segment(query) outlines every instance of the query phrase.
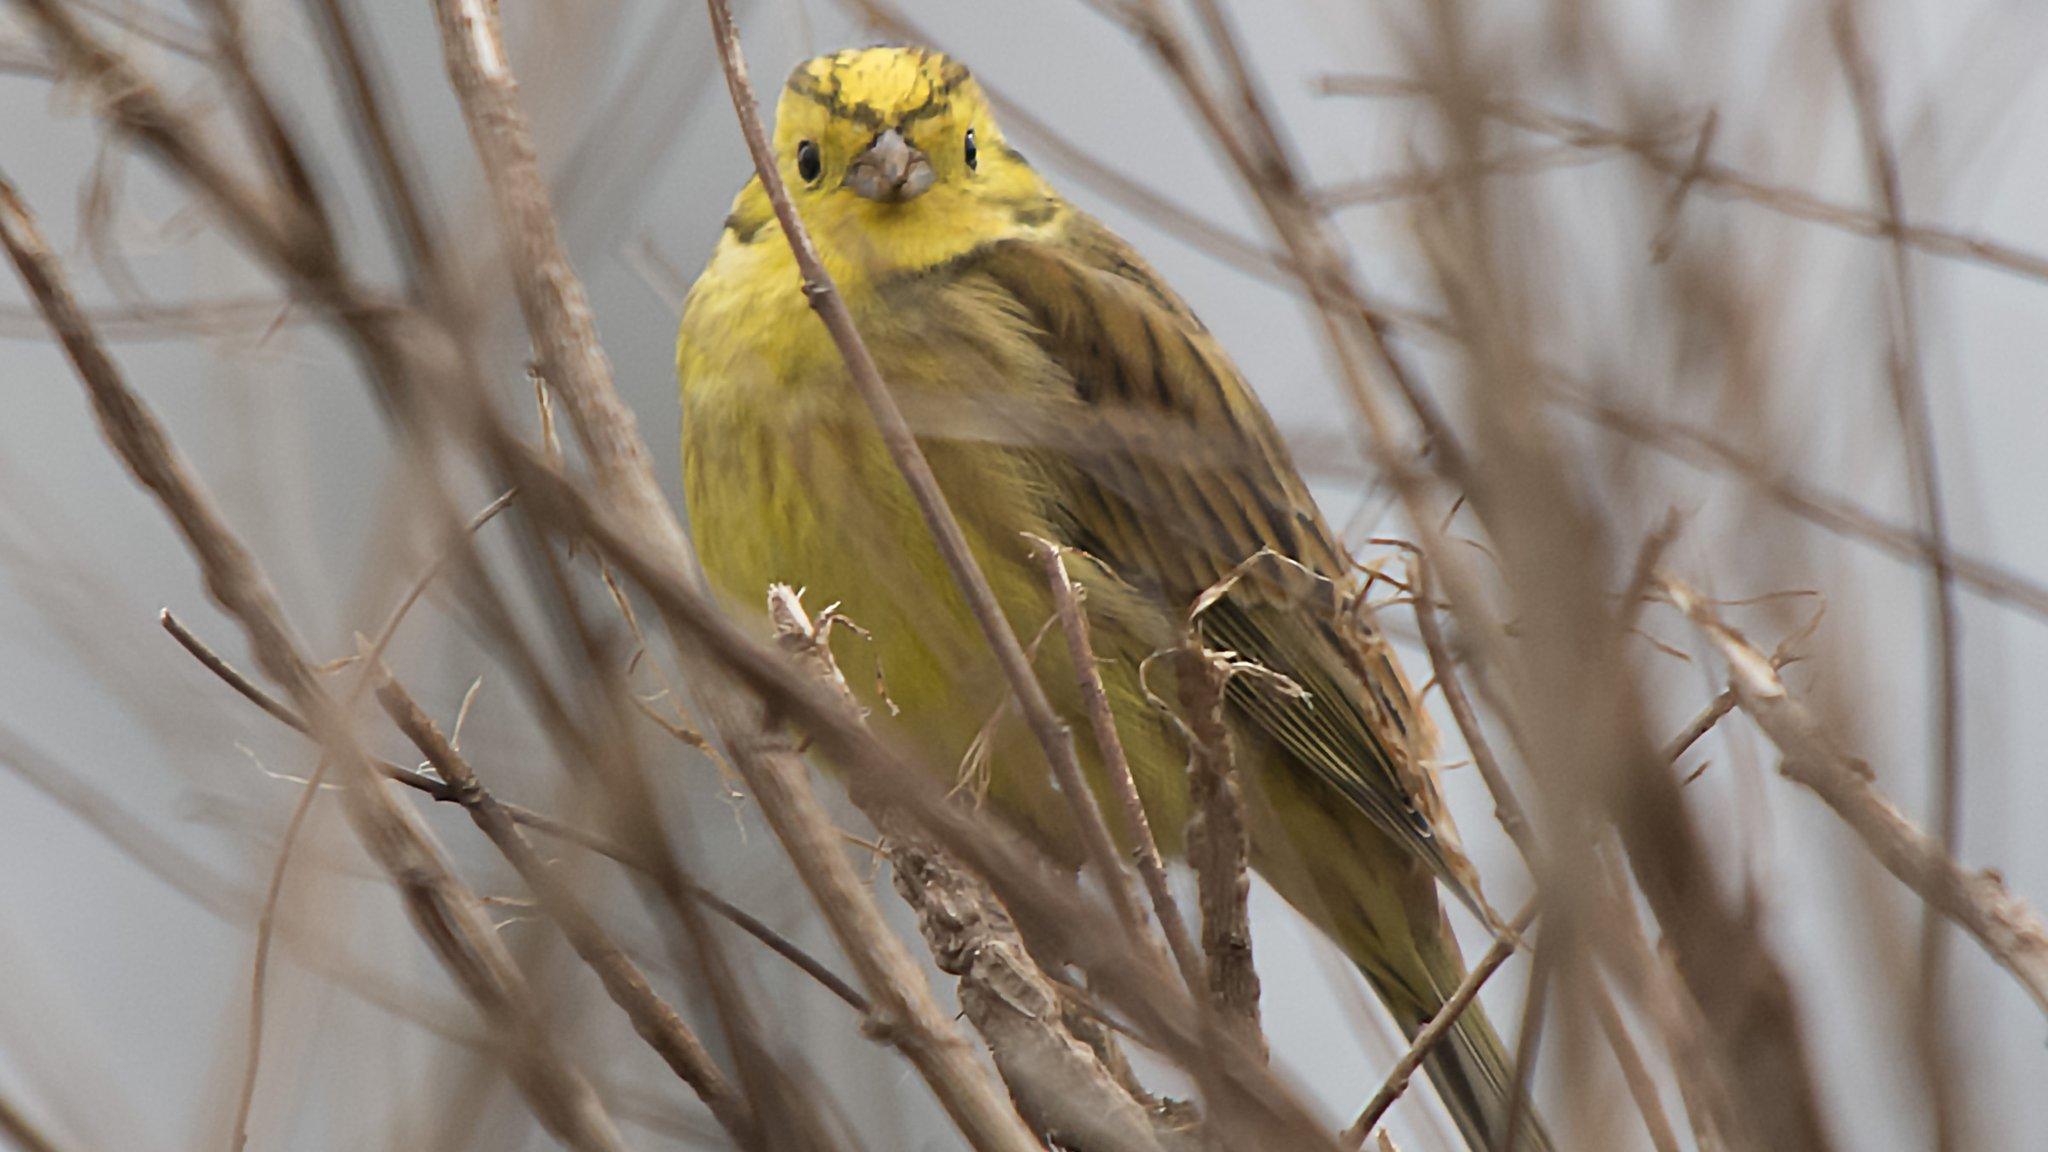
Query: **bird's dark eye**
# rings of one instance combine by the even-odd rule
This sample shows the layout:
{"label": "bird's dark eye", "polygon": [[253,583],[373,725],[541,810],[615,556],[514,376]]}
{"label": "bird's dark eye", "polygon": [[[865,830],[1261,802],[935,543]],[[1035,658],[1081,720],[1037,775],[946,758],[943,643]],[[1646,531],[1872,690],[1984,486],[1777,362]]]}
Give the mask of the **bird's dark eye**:
{"label": "bird's dark eye", "polygon": [[970,170],[976,169],[978,160],[978,152],[975,133],[973,129],[969,129],[965,136],[964,152],[965,162]]}
{"label": "bird's dark eye", "polygon": [[817,146],[812,141],[801,141],[798,146],[796,155],[798,174],[807,182],[817,179],[821,171],[821,159]]}

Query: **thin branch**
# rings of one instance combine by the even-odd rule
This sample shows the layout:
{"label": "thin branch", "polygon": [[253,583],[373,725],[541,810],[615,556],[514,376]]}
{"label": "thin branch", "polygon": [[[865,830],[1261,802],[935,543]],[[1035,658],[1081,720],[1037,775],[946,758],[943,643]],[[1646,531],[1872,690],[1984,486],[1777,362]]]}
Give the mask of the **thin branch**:
{"label": "thin branch", "polygon": [[1081,600],[1081,591],[1066,569],[1064,548],[1050,541],[1035,538],[1032,546],[1046,574],[1098,750],[1123,819],[1123,832],[1133,847],[1137,865],[1162,932],[1190,991],[1203,987],[1203,966],[1177,902],[1173,898],[1164,865],[1116,725],[1092,644],[1090,624]]}
{"label": "thin branch", "polygon": [[1209,1000],[1222,1022],[1257,1053],[1267,1051],[1258,1009],[1261,987],[1254,960],[1248,902],[1250,889],[1249,854],[1243,788],[1224,714],[1225,691],[1232,670],[1191,636],[1182,652],[1177,680],[1179,701],[1190,742],[1188,773],[1190,819],[1185,836],[1187,858],[1196,875]]}
{"label": "thin branch", "polygon": [[[1936,750],[1932,823],[1936,847],[1945,855],[1954,855],[1959,834],[1962,773],[1960,618],[1955,595],[1953,562],[1923,362],[1910,250],[1902,235],[1905,207],[1897,155],[1884,122],[1877,78],[1850,0],[1837,0],[1831,11],[1831,32],[1851,94],[1873,187],[1879,196],[1891,262],[1883,295],[1887,313],[1887,377],[1899,425],[1920,528],[1927,538],[1928,596],[1936,658],[1928,672],[1934,703]],[[1920,983],[1914,1017],[1920,1058],[1930,1088],[1937,1151],[1956,1148],[1957,1087],[1944,1048],[1948,926],[1932,906],[1924,908],[1920,944]]]}
{"label": "thin branch", "polygon": [[278,909],[287,870],[300,832],[323,785],[330,761],[323,756],[307,779],[285,827],[271,872],[257,924],[250,992],[250,1017],[247,1028],[245,1065],[232,1126],[231,1148],[237,1152],[247,1147],[249,1119],[252,1113],[259,1071],[264,1028],[267,972]]}
{"label": "thin branch", "polygon": [[1790,690],[1765,654],[1719,619],[1708,602],[1678,582],[1666,578],[1663,586],[1673,603],[1693,621],[1728,662],[1730,686],[1740,705],[1782,752],[1781,774],[1815,792],[1859,837],[1881,865],[1935,909],[1975,937],[1988,954],[2015,977],[2044,1012],[2048,1012],[2048,929],[2027,902],[2009,892],[1996,871],[1967,872],[1935,839],[1906,819],[1872,784],[1870,768],[1841,749],[1816,716]]}
{"label": "thin branch", "polygon": [[1427,561],[1418,558],[1411,571],[1414,584],[1413,612],[1431,662],[1435,681],[1494,800],[1496,818],[1527,860],[1535,860],[1536,843],[1525,813],[1501,765],[1458,672],[1458,663],[1448,644],[1437,615],[1435,593]]}
{"label": "thin branch", "polygon": [[1599,994],[1591,998],[1593,1010],[1606,1042],[1614,1054],[1624,1079],[1636,1103],[1655,1152],[1680,1152],[1679,1144],[1661,1100],[1658,1087],[1603,981],[1594,987]]}
{"label": "thin branch", "polygon": [[[844,954],[851,960],[877,1005],[887,1035],[925,1077],[967,1139],[976,1149],[1028,1152],[1039,1145],[1022,1120],[976,1063],[968,1046],[937,1005],[922,970],[899,939],[889,930],[873,897],[839,850],[837,832],[812,789],[804,766],[792,756],[761,764],[750,776],[764,812],[785,844],[796,844],[790,855],[812,890]],[[790,589],[779,586],[769,591],[768,605],[781,645],[816,666],[822,644]],[[837,684],[841,706],[853,713],[842,679]]]}
{"label": "thin branch", "polygon": [[1569,950],[1567,920],[1553,912],[1553,918],[1547,922],[1543,940],[1536,948],[1528,985],[1525,991],[1513,1060],[1513,1070],[1504,1123],[1493,1145],[1495,1152],[1517,1152],[1528,1112],[1530,1087],[1545,1025],[1546,1009],[1560,956]]}
{"label": "thin branch", "polygon": [[[753,915],[698,884],[693,887],[693,897],[807,974],[859,1013],[869,1012],[868,1000],[829,967]],[[269,715],[301,734],[310,734],[302,718],[223,659],[166,609],[160,617],[166,629],[197,659],[214,674]],[[644,858],[597,834],[540,811],[507,801],[493,802],[516,823],[573,844],[634,870],[644,870]],[[451,783],[387,760],[377,759],[374,765],[389,778],[443,803],[460,803],[464,800]]]}
{"label": "thin branch", "polygon": [[[1065,998],[1033,958],[1007,912],[990,888],[883,808],[868,811],[884,834],[898,892],[918,914],[920,928],[940,969],[958,977],[962,1011],[983,1038],[1022,1115],[1055,1146],[1090,1152],[1159,1152],[1165,1131],[1156,1134],[1145,1107],[1151,1100],[1133,1095],[1094,1050],[1064,1026]],[[769,603],[779,642],[850,708],[859,707],[829,647],[791,588],[773,587]],[[1059,553],[1040,541],[1039,552],[1057,566]],[[1050,573],[1063,582],[1063,567]]]}
{"label": "thin branch", "polygon": [[59,1152],[59,1146],[52,1140],[9,1099],[4,1094],[0,1094],[0,1134],[4,1134],[21,1152]]}
{"label": "thin branch", "polygon": [[526,839],[508,812],[484,789],[468,762],[383,665],[366,660],[365,673],[377,676],[376,697],[388,715],[452,788],[454,798],[528,885],[545,913],[596,975],[615,1004],[627,1015],[636,1032],[698,1096],[742,1148],[758,1146],[760,1136],[751,1108],[718,1067],[706,1048],[672,1007],[655,992],[640,969],[588,911],[572,888],[557,876]]}
{"label": "thin branch", "polygon": [[1515,951],[1524,933],[1534,919],[1537,908],[1532,901],[1512,918],[1507,931],[1499,935],[1440,1009],[1420,1031],[1390,1071],[1383,1084],[1342,1135],[1342,1142],[1349,1148],[1361,1148],[1395,1100],[1399,1098],[1430,1052],[1446,1037],[1459,1018],[1476,999],[1481,988]]}
{"label": "thin branch", "polygon": [[[1752,203],[1785,216],[1871,238],[1892,238],[1934,256],[1987,266],[2038,281],[2048,281],[2048,255],[2032,253],[1992,239],[1971,236],[1939,226],[1907,222],[1754,177],[1717,162],[1704,162],[1692,171],[1691,158],[1665,153],[1656,139],[1608,127],[1586,119],[1553,112],[1523,100],[1497,96],[1481,100],[1484,113],[1527,131],[1589,147],[1627,149],[1657,173],[1675,179],[1690,177],[1702,192]],[[1323,76],[1317,87],[1326,95],[1414,98],[1434,96],[1437,90],[1426,82],[1389,76],[1344,74]]]}
{"label": "thin branch", "polygon": [[358,150],[366,156],[386,208],[380,215],[391,231],[394,246],[407,263],[417,296],[433,297],[446,292],[445,269],[437,239],[439,231],[427,197],[416,185],[414,173],[422,171],[397,116],[388,108],[384,96],[387,87],[373,38],[359,33],[350,0],[317,0],[318,29],[351,111],[350,123],[356,134]]}
{"label": "thin branch", "polygon": [[88,393],[102,432],[138,481],[150,490],[184,536],[213,596],[242,626],[260,665],[288,690],[325,750],[344,772],[348,816],[360,840],[395,882],[420,932],[479,1009],[505,1035],[507,1066],[539,1119],[562,1140],[578,1150],[622,1150],[625,1144],[590,1086],[556,1049],[519,970],[472,892],[453,874],[417,818],[382,789],[344,714],[327,694],[286,620],[273,588],[146,406],[126,384],[81,315],[58,264],[11,185],[0,182],[0,239],[55,330]]}
{"label": "thin branch", "polygon": [[1674,763],[1737,706],[1737,695],[1730,689],[1720,693],[1707,705],[1665,746],[1662,756],[1663,762]]}

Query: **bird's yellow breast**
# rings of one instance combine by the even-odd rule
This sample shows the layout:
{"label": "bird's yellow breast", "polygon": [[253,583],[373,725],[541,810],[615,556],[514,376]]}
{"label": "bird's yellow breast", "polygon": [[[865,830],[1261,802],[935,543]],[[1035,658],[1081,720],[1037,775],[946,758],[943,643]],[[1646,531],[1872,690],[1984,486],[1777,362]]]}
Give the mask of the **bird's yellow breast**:
{"label": "bird's yellow breast", "polygon": [[[685,499],[707,575],[735,609],[758,615],[771,582],[797,585],[814,611],[834,604],[868,636],[839,632],[834,645],[850,680],[882,723],[893,717],[939,771],[958,770],[975,747],[1008,765],[990,779],[990,799],[1056,840],[1066,833],[1031,739],[1013,719],[992,725],[1007,693],[1001,674],[821,322],[811,315],[793,278],[774,286],[725,283],[716,260],[687,308],[678,355],[683,390]],[[927,276],[848,294],[857,322],[887,381],[914,416],[951,397],[971,398],[977,408],[1061,393],[1054,370],[1015,312],[974,281]],[[1027,639],[1042,632],[1053,611],[1024,534],[1051,536],[1043,485],[1026,458],[974,431],[920,436],[929,461],[1015,629]],[[1064,666],[1063,650],[1052,643],[1044,668]],[[1072,684],[1071,675],[1048,674],[1049,685]]]}

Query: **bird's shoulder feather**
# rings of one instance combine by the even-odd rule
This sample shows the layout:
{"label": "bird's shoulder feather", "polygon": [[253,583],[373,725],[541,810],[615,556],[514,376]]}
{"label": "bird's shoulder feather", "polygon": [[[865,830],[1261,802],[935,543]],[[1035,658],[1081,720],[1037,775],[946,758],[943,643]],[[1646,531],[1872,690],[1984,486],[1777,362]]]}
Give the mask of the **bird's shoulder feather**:
{"label": "bird's shoulder feather", "polygon": [[1294,763],[1330,787],[1424,860],[1463,897],[1472,882],[1428,768],[1434,736],[1385,639],[1360,601],[1347,556],[1310,495],[1271,419],[1220,345],[1192,311],[1123,240],[1077,210],[1054,236],[993,243],[963,258],[952,272],[995,293],[1020,316],[1071,391],[1024,452],[1037,460],[1053,505],[1044,518],[1084,551],[1181,620],[1220,582],[1231,584],[1191,619],[1206,642],[1283,674],[1307,692],[1302,696],[1273,691],[1248,678],[1233,682],[1229,700],[1242,719],[1273,739]]}

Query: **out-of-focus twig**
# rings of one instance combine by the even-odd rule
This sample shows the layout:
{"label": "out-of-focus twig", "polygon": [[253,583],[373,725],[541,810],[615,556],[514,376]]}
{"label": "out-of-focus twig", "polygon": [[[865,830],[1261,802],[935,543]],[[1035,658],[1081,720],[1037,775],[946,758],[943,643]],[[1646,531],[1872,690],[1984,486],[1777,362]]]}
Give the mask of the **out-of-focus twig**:
{"label": "out-of-focus twig", "polygon": [[[1906,209],[1897,153],[1885,124],[1875,67],[1868,53],[1855,6],[1848,0],[1836,0],[1830,11],[1831,33],[1853,101],[1871,184],[1879,199],[1890,261],[1882,296],[1886,315],[1886,375],[1899,428],[1919,526],[1927,540],[1927,595],[1935,658],[1927,672],[1933,702],[1936,758],[1932,795],[1932,833],[1938,850],[1952,857],[1957,847],[1963,767],[1961,737],[1961,636],[1947,514],[1925,375],[1911,249],[1902,235]],[[1958,1086],[1945,1046],[1947,944],[1949,929],[1944,917],[1931,904],[1922,910],[1919,987],[1914,1016],[1918,1056],[1931,1094],[1936,1150],[1950,1152],[1957,1147]]]}
{"label": "out-of-focus twig", "polygon": [[258,1079],[264,1031],[267,973],[278,912],[288,868],[299,835],[322,788],[330,761],[323,756],[302,786],[281,837],[258,919],[250,985],[250,1013],[247,1029],[247,1049],[231,1134],[231,1150],[238,1152],[247,1147],[248,1131]]}
{"label": "out-of-focus twig", "polygon": [[[1548,110],[1524,100],[1508,97],[1487,97],[1482,105],[1485,113],[1523,130],[1588,147],[1627,149],[1660,174],[1679,180],[1689,175],[1699,190],[1710,194],[1749,202],[1786,216],[1867,237],[1886,238],[1896,235],[1901,242],[1936,256],[1989,266],[2035,280],[2048,281],[2048,257],[1996,241],[1926,224],[1890,220],[1881,212],[1840,204],[1792,187],[1772,183],[1717,162],[1703,162],[1692,171],[1691,157],[1666,153],[1655,139],[1601,125],[1593,121]],[[1426,81],[1380,75],[1347,74],[1323,76],[1318,88],[1327,95],[1429,97],[1436,93]]]}
{"label": "out-of-focus twig", "polygon": [[326,692],[289,626],[268,579],[226,523],[152,414],[129,387],[84,322],[56,261],[12,188],[0,182],[0,235],[35,300],[43,307],[87,391],[103,434],[138,481],[152,492],[185,538],[214,598],[242,625],[259,664],[285,688],[344,777],[347,812],[360,840],[395,882],[423,936],[488,1020],[505,1035],[507,1066],[540,1120],[566,1142],[577,1149],[623,1149],[625,1144],[589,1085],[555,1048],[522,975],[497,936],[475,895],[454,875],[414,814],[385,793],[342,712]]}
{"label": "out-of-focus twig", "polygon": [[1255,964],[1249,913],[1249,835],[1245,820],[1244,786],[1237,766],[1224,713],[1226,688],[1231,672],[1224,659],[1208,651],[1191,635],[1183,648],[1176,673],[1179,701],[1190,744],[1188,774],[1190,818],[1186,834],[1186,855],[1196,877],[1209,998],[1220,1019],[1253,1050],[1263,1053],[1267,1047],[1260,1020],[1260,983]]}
{"label": "out-of-focus twig", "polygon": [[348,102],[359,151],[367,158],[386,209],[380,216],[392,232],[394,247],[410,269],[416,297],[426,296],[429,303],[447,303],[432,299],[447,292],[438,228],[425,192],[419,187],[415,174],[423,171],[403,130],[403,122],[385,97],[387,85],[373,39],[358,27],[352,0],[318,0],[312,6],[340,88]]}
{"label": "out-of-focus twig", "polygon": [[22,1152],[59,1152],[59,1146],[10,1099],[0,1093],[0,1132]]}
{"label": "out-of-focus twig", "polygon": [[585,907],[578,896],[535,850],[507,811],[485,790],[469,763],[385,667],[375,663],[363,671],[376,677],[376,698],[393,721],[451,787],[454,798],[533,891],[543,911],[600,980],[611,999],[627,1015],[637,1033],[699,1097],[742,1148],[759,1146],[759,1131],[750,1106],[727,1079],[701,1041]]}
{"label": "out-of-focus twig", "polygon": [[[692,888],[696,899],[813,978],[857,1012],[868,1012],[867,1000],[832,969],[745,910],[700,885]],[[275,719],[301,734],[310,734],[302,718],[227,662],[166,609],[159,619],[184,648],[224,682]],[[515,803],[499,800],[494,803],[516,823],[580,847],[629,868],[640,869],[646,865],[641,856],[593,832],[546,813]],[[441,802],[458,803],[463,799],[449,782],[380,758],[374,765],[391,779]]]}

